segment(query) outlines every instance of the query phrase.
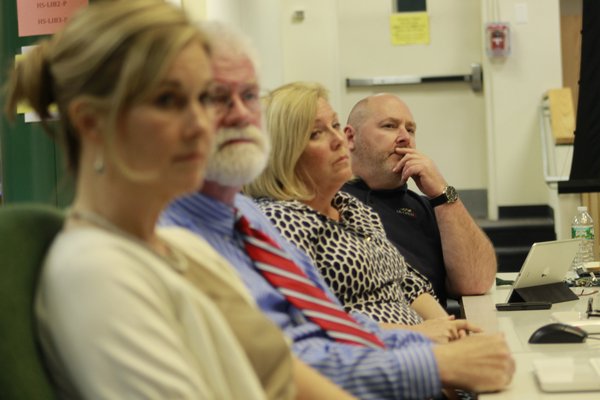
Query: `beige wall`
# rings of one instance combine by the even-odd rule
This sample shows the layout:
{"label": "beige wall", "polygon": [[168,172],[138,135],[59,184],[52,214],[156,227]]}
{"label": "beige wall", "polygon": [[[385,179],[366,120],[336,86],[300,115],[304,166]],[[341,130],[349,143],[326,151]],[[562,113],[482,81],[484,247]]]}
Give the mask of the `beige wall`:
{"label": "beige wall", "polygon": [[[557,0],[504,0],[498,2],[500,11],[498,18],[511,24],[512,36],[512,54],[503,61],[495,62],[485,61],[486,79],[485,91],[488,116],[489,158],[491,162],[490,184],[494,189],[497,205],[542,204],[548,203],[547,187],[544,181],[542,168],[539,117],[539,108],[541,99],[546,89],[562,87],[562,76],[560,46],[559,5]],[[515,7],[524,4],[528,7],[528,22],[518,24],[515,18]],[[483,15],[487,15],[484,4]]]}
{"label": "beige wall", "polygon": [[[241,19],[240,6],[241,2],[238,0],[203,0],[205,4],[207,18],[220,20],[231,24],[235,26],[239,25],[240,17]],[[189,3],[193,3],[198,0],[185,0]]]}
{"label": "beige wall", "polygon": [[284,76],[282,32],[282,2],[277,0],[182,0],[186,10],[195,20],[210,19],[220,20],[235,27],[248,35],[260,54],[260,74],[262,86],[266,90],[274,88],[284,83]]}
{"label": "beige wall", "polygon": [[206,0],[169,0],[176,3],[178,2],[193,20],[198,21],[206,18],[207,13],[206,6]]}
{"label": "beige wall", "polygon": [[[302,1],[285,1],[282,10],[281,23],[282,29],[283,51],[284,82],[299,81],[317,81],[326,86],[331,92],[331,100],[334,107],[339,111],[340,101],[338,86],[340,79],[340,68],[338,42],[338,27],[337,23],[338,1],[306,0]],[[292,14],[296,11],[304,11],[304,20],[298,21],[292,19]]]}
{"label": "beige wall", "polygon": [[285,81],[284,76],[286,69],[283,65],[284,56],[283,55],[284,47],[283,43],[284,37],[282,34],[282,9],[284,4],[287,3],[280,0],[243,0],[240,10],[243,17],[240,20],[240,28],[252,37],[255,45],[261,56],[260,64],[260,72],[263,89],[268,90],[273,89],[280,85]]}

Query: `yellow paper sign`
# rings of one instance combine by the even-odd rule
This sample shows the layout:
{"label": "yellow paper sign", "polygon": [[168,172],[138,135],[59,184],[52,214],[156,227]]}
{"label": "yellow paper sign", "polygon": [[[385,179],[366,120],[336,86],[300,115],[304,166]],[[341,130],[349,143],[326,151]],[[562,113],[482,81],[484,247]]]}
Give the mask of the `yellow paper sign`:
{"label": "yellow paper sign", "polygon": [[408,12],[406,13],[398,13],[390,15],[390,25],[391,41],[393,45],[425,44],[429,44],[430,37],[429,32],[429,23],[428,14],[425,12]]}

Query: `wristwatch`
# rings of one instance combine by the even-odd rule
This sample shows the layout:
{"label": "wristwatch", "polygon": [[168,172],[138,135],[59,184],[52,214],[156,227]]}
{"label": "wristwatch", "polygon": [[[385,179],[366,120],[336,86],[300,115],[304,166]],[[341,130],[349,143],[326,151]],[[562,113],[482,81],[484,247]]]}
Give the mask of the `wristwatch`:
{"label": "wristwatch", "polygon": [[442,194],[429,200],[431,206],[434,207],[444,204],[449,203],[453,203],[457,201],[459,197],[457,192],[455,188],[451,186],[446,186],[443,190]]}

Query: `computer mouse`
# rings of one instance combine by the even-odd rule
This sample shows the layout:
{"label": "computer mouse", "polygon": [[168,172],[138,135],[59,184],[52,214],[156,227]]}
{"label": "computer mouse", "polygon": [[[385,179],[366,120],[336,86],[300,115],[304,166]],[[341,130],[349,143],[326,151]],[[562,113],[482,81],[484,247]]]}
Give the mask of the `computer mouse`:
{"label": "computer mouse", "polygon": [[529,339],[529,343],[537,344],[548,343],[583,343],[589,334],[586,331],[578,327],[566,324],[558,323],[550,323],[539,328],[533,333]]}

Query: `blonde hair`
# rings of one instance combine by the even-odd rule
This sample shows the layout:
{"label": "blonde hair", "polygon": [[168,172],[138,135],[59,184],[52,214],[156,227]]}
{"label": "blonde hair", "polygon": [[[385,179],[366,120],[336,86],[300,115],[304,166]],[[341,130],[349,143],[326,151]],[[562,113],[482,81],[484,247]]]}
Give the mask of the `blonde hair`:
{"label": "blonde hair", "polygon": [[313,185],[308,176],[297,164],[300,157],[309,142],[311,132],[314,126],[317,110],[318,99],[328,100],[327,90],[321,85],[317,83],[295,82],[277,88],[265,98],[265,114],[266,128],[271,137],[272,148],[267,166],[261,175],[252,183],[244,187],[244,193],[254,197],[269,197],[280,200],[308,200],[314,197]]}
{"label": "blonde hair", "polygon": [[[181,10],[161,0],[105,0],[95,2],[77,12],[62,30],[51,38],[40,42],[18,62],[12,72],[8,83],[5,111],[13,119],[18,102],[26,101],[40,117],[45,130],[64,147],[67,167],[73,174],[79,170],[80,140],[68,116],[68,105],[76,99],[86,97],[95,109],[107,116],[108,124],[104,133],[107,143],[106,150],[109,156],[114,156],[114,133],[117,118],[129,108],[146,100],[161,82],[172,60],[187,45],[196,39],[209,52],[208,42],[200,30],[189,21]],[[50,108],[51,103],[57,103],[62,129],[56,130],[51,128],[47,122],[51,119]]]}

